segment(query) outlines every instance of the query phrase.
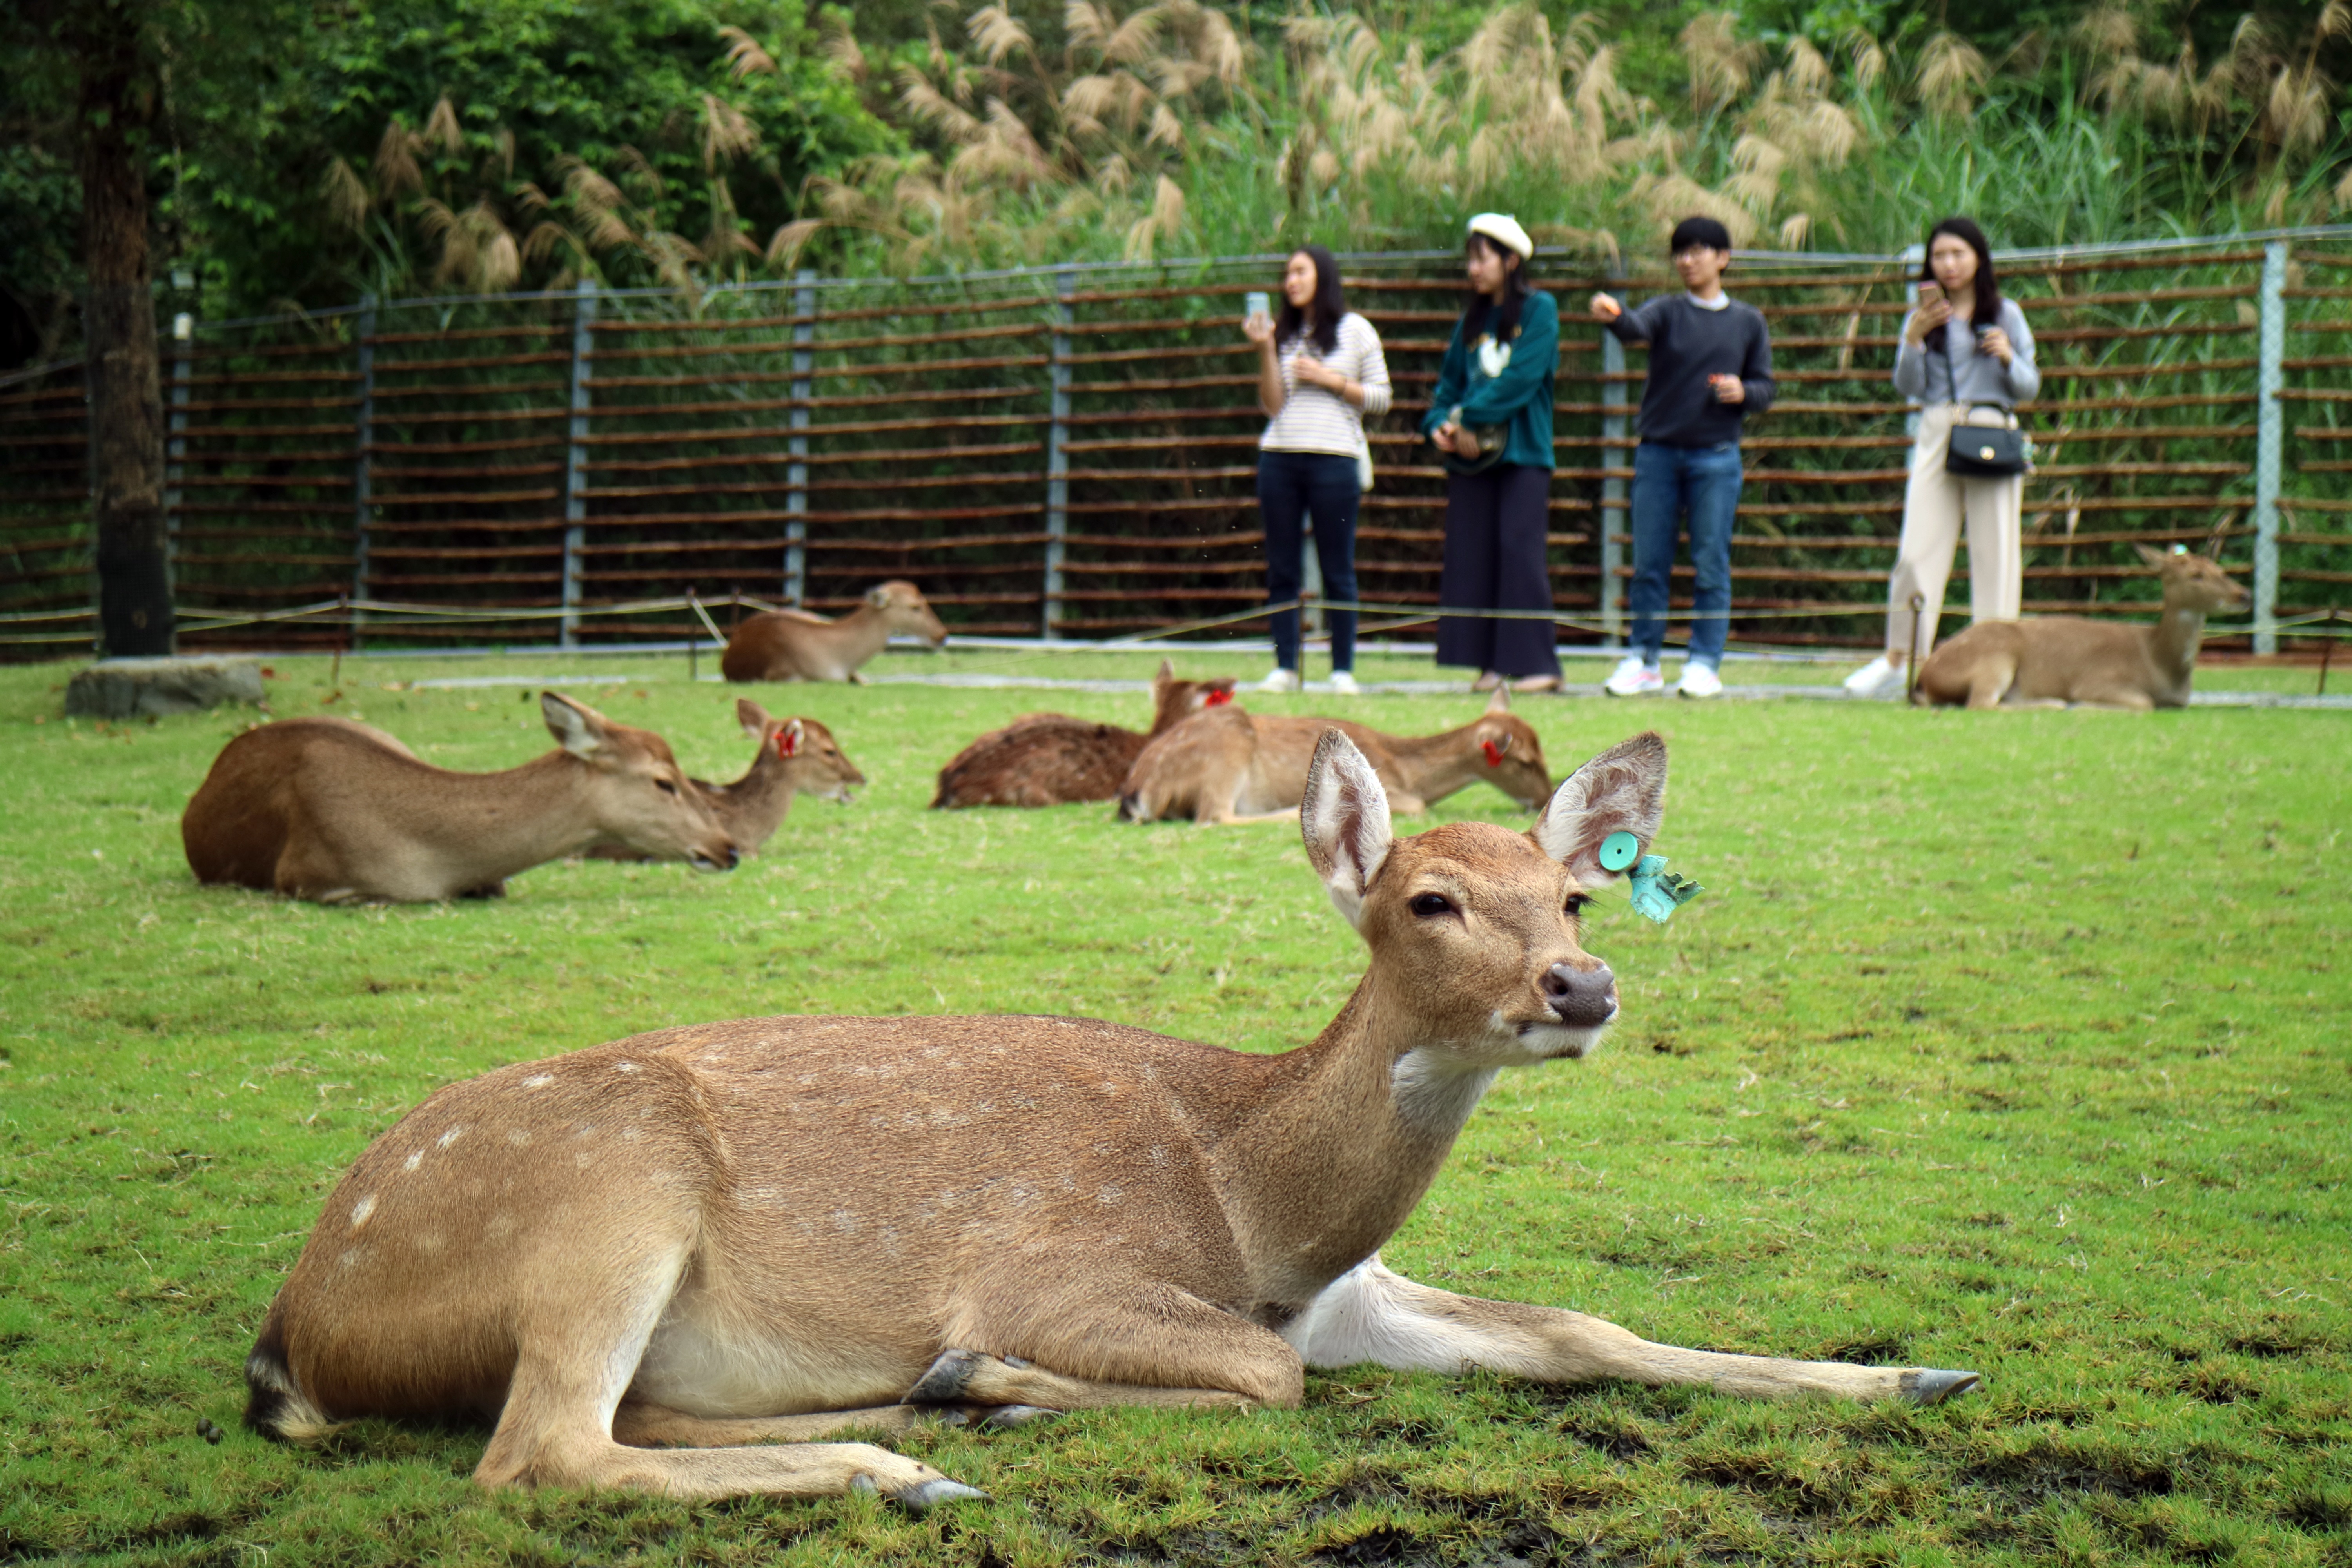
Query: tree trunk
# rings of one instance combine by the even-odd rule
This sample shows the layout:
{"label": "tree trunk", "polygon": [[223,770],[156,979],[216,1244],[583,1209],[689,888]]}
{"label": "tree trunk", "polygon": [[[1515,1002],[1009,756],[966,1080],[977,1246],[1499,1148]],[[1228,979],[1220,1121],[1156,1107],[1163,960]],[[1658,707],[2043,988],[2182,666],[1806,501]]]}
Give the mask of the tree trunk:
{"label": "tree trunk", "polygon": [[108,657],[168,655],[173,651],[174,623],[163,500],[164,436],[149,257],[146,175],[156,104],[155,76],[143,58],[136,5],[83,0],[80,58],[82,247],[88,288],[83,326],[91,418],[92,495],[101,643]]}

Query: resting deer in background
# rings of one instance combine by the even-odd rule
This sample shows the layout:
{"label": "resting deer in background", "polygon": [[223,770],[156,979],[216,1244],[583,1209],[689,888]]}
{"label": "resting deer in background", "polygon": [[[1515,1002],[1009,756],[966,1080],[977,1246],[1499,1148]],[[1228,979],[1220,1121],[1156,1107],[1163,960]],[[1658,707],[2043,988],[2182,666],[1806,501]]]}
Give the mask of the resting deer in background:
{"label": "resting deer in background", "polygon": [[1121,818],[1141,822],[1187,816],[1200,824],[1273,819],[1296,811],[1303,796],[1308,763],[1323,732],[1336,728],[1355,742],[1381,777],[1393,810],[1412,816],[1475,782],[1487,782],[1531,811],[1544,802],[1551,788],[1539,741],[1531,726],[1510,712],[1507,694],[1497,689],[1478,721],[1427,737],[1395,737],[1342,719],[1257,715],[1235,707],[1202,712],[1153,739],[1139,756],[1119,791]]}
{"label": "resting deer in background", "polygon": [[[732,784],[719,784],[697,778],[689,780],[742,855],[756,854],[775,833],[798,794],[846,805],[852,800],[851,789],[867,781],[842,752],[828,728],[813,718],[776,719],[751,699],[738,699],[736,706],[739,723],[759,746],[749,770]],[[653,858],[637,849],[606,843],[586,852],[591,858],[638,861]]]}
{"label": "resting deer in background", "polygon": [[289,718],[245,731],[225,747],[183,815],[186,858],[200,881],[246,886],[320,902],[424,901],[499,894],[505,878],[603,841],[615,841],[655,858],[688,860],[701,869],[732,869],[739,851],[658,734],[612,721],[581,703],[551,691],[541,693],[541,713],[560,748],[518,768],[493,773],[458,773],[426,764],[392,738],[366,726],[331,718]]}
{"label": "resting deer in background", "polygon": [[1454,1374],[1476,1367],[1556,1384],[1612,1377],[1741,1393],[1936,1401],[1975,1384],[1973,1373],[1811,1363],[1665,1347],[1583,1313],[1450,1294],[1387,1271],[1378,1250],[1412,1214],[1496,1072],[1586,1054],[1619,1009],[1612,971],[1579,945],[1579,917],[1612,833],[1650,841],[1662,818],[1665,746],[1648,733],[1597,756],[1561,784],[1530,833],[1463,821],[1396,841],[1378,774],[1344,734],[1328,732],[1311,762],[1302,817],[1308,858],[1369,951],[1356,993],[1314,1041],[1277,1056],[1249,1054],[1094,1020],[1057,1017],[757,1018],[663,1030],[445,1087],[377,1139],[341,1181],[268,1314],[246,1366],[251,1425],[298,1440],[356,1416],[484,1416],[497,1423],[475,1477],[482,1486],[607,1486],[694,1498],[829,1495],[869,1486],[915,1508],[971,1492],[920,1462],[835,1434],[898,1432],[926,1417],[1011,1424],[1047,1412],[1116,1405],[1296,1406],[1307,1368],[1377,1363]]}
{"label": "resting deer in background", "polygon": [[2245,610],[2251,596],[2208,554],[2158,552],[2137,544],[2142,560],[2161,574],[2163,609],[2155,626],[2117,625],[2073,616],[1979,623],[1937,649],[1919,670],[1913,700],[1922,705],[1965,705],[1972,709],[2084,706],[2139,710],[2186,706],[2190,699],[2193,671],[2207,615]]}
{"label": "resting deer in background", "polygon": [[761,612],[734,628],[721,659],[721,672],[730,682],[806,680],[864,683],[858,669],[883,650],[893,635],[915,636],[937,648],[945,639],[947,630],[913,584],[894,579],[869,590],[856,609],[835,621],[795,609]]}
{"label": "resting deer in background", "polygon": [[1202,708],[1230,702],[1235,682],[1231,677],[1209,681],[1177,680],[1171,662],[1164,659],[1153,682],[1156,716],[1149,734],[1055,713],[1026,714],[1007,726],[981,736],[961,751],[940,773],[933,808],[992,805],[1028,807],[1114,799],[1130,767],[1150,740]]}

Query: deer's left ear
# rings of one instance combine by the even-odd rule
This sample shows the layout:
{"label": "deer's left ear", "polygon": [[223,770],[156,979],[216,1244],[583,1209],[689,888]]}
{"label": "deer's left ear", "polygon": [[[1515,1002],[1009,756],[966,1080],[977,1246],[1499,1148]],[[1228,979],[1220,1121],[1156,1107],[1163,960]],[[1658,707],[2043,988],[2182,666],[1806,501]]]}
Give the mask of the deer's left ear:
{"label": "deer's left ear", "polygon": [[736,705],[736,714],[740,726],[747,735],[755,740],[762,738],[769,721],[769,715],[762,706],[749,698],[738,698]]}
{"label": "deer's left ear", "polygon": [[1531,834],[1546,854],[1565,865],[1580,886],[1598,886],[1614,879],[1619,871],[1603,867],[1600,854],[1602,842],[1616,832],[1629,832],[1638,839],[1640,851],[1646,851],[1662,821],[1667,758],[1664,741],[1655,732],[1644,732],[1590,760],[1558,787]]}
{"label": "deer's left ear", "polygon": [[1335,906],[1360,931],[1367,889],[1384,863],[1392,843],[1389,805],[1383,785],[1365,756],[1343,732],[1335,729],[1324,731],[1308,769],[1301,813],[1302,834],[1312,866],[1327,886]]}

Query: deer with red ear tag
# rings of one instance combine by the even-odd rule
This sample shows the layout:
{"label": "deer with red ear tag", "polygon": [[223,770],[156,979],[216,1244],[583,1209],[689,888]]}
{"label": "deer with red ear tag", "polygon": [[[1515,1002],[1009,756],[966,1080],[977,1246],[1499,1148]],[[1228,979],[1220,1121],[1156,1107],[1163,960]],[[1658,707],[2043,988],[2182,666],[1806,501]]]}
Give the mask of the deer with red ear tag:
{"label": "deer with red ear tag", "polygon": [[1317,746],[1301,815],[1313,868],[1369,950],[1357,992],[1314,1040],[1278,1056],[1248,1054],[1094,1020],[1059,1017],[760,1018],[670,1029],[447,1086],[377,1139],[341,1184],[268,1314],[247,1365],[251,1424],[295,1438],[361,1415],[488,1415],[497,1425],[475,1477],[483,1485],[614,1486],[696,1498],[877,1489],[914,1508],[971,1493],[928,1467],[868,1443],[823,1440],[848,1430],[887,1435],[929,1419],[1012,1425],[1054,1411],[1115,1405],[1227,1407],[1297,1405],[1307,1367],[1365,1363],[1455,1373],[1477,1366],[1556,1384],[1613,1376],[1746,1393],[1935,1401],[1974,1384],[1974,1374],[1790,1361],[1674,1349],[1577,1312],[1454,1295],[1391,1274],[1377,1251],[1413,1212],[1480,1094],[1501,1068],[1582,1056],[1618,1010],[1611,971],[1580,944],[1577,918],[1610,835],[1655,836],[1664,795],[1665,747],[1647,734],[1603,752],[1563,783],[1529,834],[1467,821],[1395,840],[1380,776],[1340,731]]}

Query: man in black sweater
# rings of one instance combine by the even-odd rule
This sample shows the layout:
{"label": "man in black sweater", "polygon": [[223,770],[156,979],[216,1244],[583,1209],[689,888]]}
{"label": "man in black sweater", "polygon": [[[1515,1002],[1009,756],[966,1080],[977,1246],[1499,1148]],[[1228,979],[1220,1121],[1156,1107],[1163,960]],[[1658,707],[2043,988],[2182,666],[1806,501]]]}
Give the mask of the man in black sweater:
{"label": "man in black sweater", "polygon": [[1768,327],[1759,310],[1726,297],[1719,279],[1731,259],[1731,236],[1717,219],[1691,216],[1677,226],[1671,238],[1672,259],[1686,292],[1655,298],[1632,311],[1608,294],[1594,294],[1591,309],[1621,341],[1649,345],[1648,373],[1639,413],[1630,529],[1633,544],[1632,650],[1604,686],[1614,696],[1658,693],[1665,685],[1658,668],[1676,542],[1686,513],[1696,582],[1695,619],[1678,690],[1685,698],[1708,698],[1721,691],[1719,670],[1730,605],[1729,549],[1743,473],[1739,443],[1743,417],[1769,409],[1774,392]]}

